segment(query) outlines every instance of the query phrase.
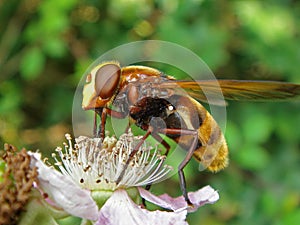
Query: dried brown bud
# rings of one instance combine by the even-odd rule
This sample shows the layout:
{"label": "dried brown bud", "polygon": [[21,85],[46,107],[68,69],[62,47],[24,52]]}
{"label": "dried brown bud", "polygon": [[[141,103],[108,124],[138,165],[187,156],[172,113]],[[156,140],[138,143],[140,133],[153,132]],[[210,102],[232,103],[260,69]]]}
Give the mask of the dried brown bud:
{"label": "dried brown bud", "polygon": [[2,158],[5,163],[5,170],[3,174],[2,182],[0,184],[0,225],[11,225],[16,224],[22,211],[23,211],[26,204],[30,196],[32,185],[37,176],[37,168],[31,169],[30,166],[30,157],[24,148],[20,151],[12,145],[6,144],[4,146],[4,152]]}

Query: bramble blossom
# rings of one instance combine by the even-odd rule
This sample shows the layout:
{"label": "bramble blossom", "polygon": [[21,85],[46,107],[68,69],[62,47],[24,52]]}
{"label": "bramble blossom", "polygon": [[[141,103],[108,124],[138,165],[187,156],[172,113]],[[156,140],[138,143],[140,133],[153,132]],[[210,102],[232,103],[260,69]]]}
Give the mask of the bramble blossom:
{"label": "bramble blossom", "polygon": [[[157,147],[153,148],[144,142],[130,161],[128,165],[126,164],[134,147],[140,142],[142,136],[135,136],[129,131],[128,133],[121,135],[118,141],[115,137],[106,137],[103,141],[99,138],[92,138],[81,136],[75,139],[75,145],[73,145],[70,135],[66,135],[68,143],[64,143],[64,149],[58,148],[53,156],[60,171],[48,166],[42,161],[39,153],[29,153],[31,157],[31,166],[38,168],[38,180],[37,184],[38,188],[48,196],[48,202],[53,205],[62,209],[70,214],[90,221],[95,224],[115,224],[176,224],[180,225],[187,224],[186,220],[186,216],[188,212],[197,210],[198,207],[208,203],[213,203],[217,201],[219,197],[218,193],[210,187],[207,186],[193,193],[188,193],[190,199],[195,207],[188,207],[183,197],[173,198],[165,194],[157,197],[141,187],[158,182],[166,178],[172,170],[171,166],[164,165],[165,156],[161,155]],[[165,211],[160,210],[150,211],[137,204],[141,197],[167,210]],[[125,170],[118,182],[116,182],[123,170]]]}

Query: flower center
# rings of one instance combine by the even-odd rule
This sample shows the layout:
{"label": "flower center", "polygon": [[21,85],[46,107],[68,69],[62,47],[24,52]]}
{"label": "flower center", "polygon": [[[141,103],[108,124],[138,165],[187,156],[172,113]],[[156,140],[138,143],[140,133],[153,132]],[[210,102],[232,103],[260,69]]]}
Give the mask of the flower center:
{"label": "flower center", "polygon": [[[142,140],[142,136],[134,136],[130,131],[120,136],[118,141],[115,137],[105,137],[103,141],[99,138],[92,138],[81,136],[75,139],[76,144],[73,146],[71,137],[68,133],[66,136],[68,143],[64,143],[64,150],[59,147],[55,150],[58,152],[59,158],[54,153],[53,156],[57,165],[63,174],[70,176],[79,186],[91,190],[109,190],[113,191],[118,188],[127,188],[137,186],[142,186],[158,182],[167,177],[172,168],[164,164],[165,156],[160,154],[159,148],[149,146],[147,142],[143,141],[143,143],[134,156],[129,156],[137,144]],[[117,184],[116,181],[124,170],[124,173]]]}

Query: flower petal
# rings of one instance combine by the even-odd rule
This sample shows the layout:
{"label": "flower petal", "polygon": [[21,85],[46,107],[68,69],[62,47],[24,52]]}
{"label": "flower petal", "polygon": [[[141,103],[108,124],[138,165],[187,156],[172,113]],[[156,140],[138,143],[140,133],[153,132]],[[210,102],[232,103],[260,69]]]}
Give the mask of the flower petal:
{"label": "flower petal", "polygon": [[56,205],[62,208],[67,212],[75,216],[91,220],[97,220],[98,216],[98,208],[96,204],[90,195],[90,191],[79,188],[68,176],[63,175],[54,169],[47,166],[42,162],[41,158],[41,154],[37,153],[29,152],[28,153],[31,157],[31,167],[38,167],[38,185],[43,191],[49,195]]}
{"label": "flower petal", "polygon": [[180,211],[178,210],[187,209],[189,213],[190,212],[194,212],[195,211],[200,207],[205,204],[211,204],[215,202],[219,199],[219,193],[209,186],[206,186],[201,189],[195,192],[189,192],[188,195],[190,199],[193,204],[193,207],[188,207],[186,201],[185,201],[183,196],[177,197],[178,198],[173,198],[166,194],[160,195],[161,196],[156,196],[142,188],[138,188],[139,191],[142,198],[161,207],[175,211]]}
{"label": "flower petal", "polygon": [[170,212],[155,210],[157,211],[149,211],[140,207],[133,202],[129,197],[125,190],[119,189],[114,192],[114,193],[107,201],[100,211],[100,216],[98,220],[95,225],[141,225],[139,224],[148,225],[158,224],[171,225],[187,225],[187,222],[185,220],[187,213],[186,209],[179,212]]}

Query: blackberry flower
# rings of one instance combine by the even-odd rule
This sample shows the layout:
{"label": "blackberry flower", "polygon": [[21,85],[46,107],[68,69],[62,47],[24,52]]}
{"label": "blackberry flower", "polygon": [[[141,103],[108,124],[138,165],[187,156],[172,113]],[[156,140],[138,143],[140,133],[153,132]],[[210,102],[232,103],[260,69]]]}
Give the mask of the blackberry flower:
{"label": "blackberry flower", "polygon": [[[31,167],[38,167],[38,187],[44,192],[44,196],[48,196],[48,202],[53,205],[61,208],[69,214],[89,220],[94,224],[114,225],[119,224],[176,224],[180,225],[187,224],[186,220],[186,216],[189,211],[193,211],[204,204],[209,203],[213,203],[218,200],[219,196],[217,192],[208,186],[193,193],[188,193],[191,200],[194,205],[192,209],[188,207],[183,197],[173,198],[165,194],[161,196],[156,196],[145,190],[141,186],[155,183],[167,178],[172,170],[170,166],[164,164],[165,156],[161,155],[157,147],[153,148],[147,142],[143,142],[134,156],[129,156],[133,150],[141,140],[142,136],[134,136],[131,131],[122,135],[118,140],[114,137],[106,137],[103,141],[99,138],[91,138],[82,136],[76,139],[73,145],[70,135],[66,135],[67,143],[64,143],[64,148],[57,148],[56,152],[53,156],[55,160],[55,165],[59,168],[60,172],[52,167],[46,166],[41,160],[40,153],[30,153],[31,157]],[[162,211],[163,210],[149,211],[137,203],[142,198],[168,210]],[[127,164],[129,158],[131,163]]]}

